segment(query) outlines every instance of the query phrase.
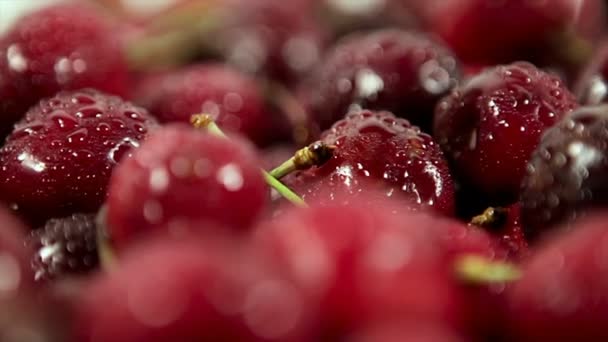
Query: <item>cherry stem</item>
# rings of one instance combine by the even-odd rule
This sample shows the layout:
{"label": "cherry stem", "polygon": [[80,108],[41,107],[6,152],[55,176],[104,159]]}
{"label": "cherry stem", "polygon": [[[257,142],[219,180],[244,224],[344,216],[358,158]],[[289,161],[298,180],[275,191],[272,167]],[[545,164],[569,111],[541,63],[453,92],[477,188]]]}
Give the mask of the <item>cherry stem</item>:
{"label": "cherry stem", "polygon": [[307,169],[313,166],[321,166],[331,158],[336,147],[332,145],[328,145],[320,141],[318,141],[295,152],[294,156],[293,156],[283,163],[269,172],[275,179],[280,179],[294,171]]}
{"label": "cherry stem", "polygon": [[96,217],[96,241],[98,254],[100,262],[102,269],[107,271],[115,269],[117,262],[117,258],[109,240],[106,231],[106,221],[107,209],[105,205],[103,205]]}
{"label": "cherry stem", "polygon": [[484,228],[492,228],[499,227],[503,225],[505,220],[508,213],[508,209],[497,207],[489,207],[481,214],[476,216],[471,219],[470,224],[476,226]]}
{"label": "cherry stem", "polygon": [[472,284],[487,284],[511,282],[518,280],[522,274],[520,268],[515,264],[505,261],[498,261],[490,260],[483,256],[470,254],[470,255],[465,254],[456,259],[454,267],[455,272],[459,279]]}
{"label": "cherry stem", "polygon": [[[262,169],[262,173],[265,180],[268,185],[279,193],[283,197],[290,201],[293,204],[302,207],[306,207],[307,205],[303,199],[273,176],[269,173]],[[206,129],[211,134],[224,138],[228,138],[211,117],[206,114],[196,114],[191,117],[191,124],[198,129]]]}

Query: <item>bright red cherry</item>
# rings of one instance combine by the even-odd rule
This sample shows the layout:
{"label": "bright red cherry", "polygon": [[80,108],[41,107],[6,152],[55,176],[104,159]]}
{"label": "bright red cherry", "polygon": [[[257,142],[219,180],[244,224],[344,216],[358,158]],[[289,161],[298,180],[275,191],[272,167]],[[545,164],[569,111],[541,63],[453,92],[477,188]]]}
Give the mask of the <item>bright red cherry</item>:
{"label": "bright red cherry", "polygon": [[201,221],[200,230],[209,225],[203,223],[224,225],[237,230],[246,230],[255,222],[265,205],[269,192],[260,171],[260,163],[252,146],[246,141],[238,138],[226,139],[195,130],[186,125],[174,124],[156,130],[142,146],[134,152],[133,157],[123,161],[115,171],[110,184],[107,211],[108,234],[114,247],[121,249],[139,237],[161,229],[167,229],[169,234],[176,233],[170,227],[184,221]]}
{"label": "bright red cherry", "polygon": [[509,322],[508,331],[512,340],[531,341],[569,341],[576,340],[599,341],[608,339],[608,333],[605,328],[605,319],[608,315],[608,257],[608,230],[606,230],[606,215],[600,214],[575,223],[573,232],[563,232],[558,236],[545,242],[536,252],[525,266],[523,276],[509,292]]}
{"label": "bright red cherry", "polygon": [[354,201],[348,206],[314,206],[308,209],[292,209],[272,221],[261,225],[256,232],[255,241],[257,248],[268,256],[286,276],[302,289],[311,303],[317,303],[319,312],[317,319],[320,327],[314,340],[340,340],[362,326],[390,320],[418,320],[426,322],[436,322],[449,327],[461,328],[460,298],[450,273],[444,268],[447,264],[441,244],[437,239],[439,228],[436,219],[420,214],[394,214],[395,202],[371,205]]}
{"label": "bright red cherry", "polygon": [[103,15],[101,9],[81,3],[53,5],[30,14],[20,19],[0,40],[0,136],[10,133],[13,123],[20,119],[29,107],[37,103],[41,98],[52,96],[60,90],[72,90],[89,87],[122,96],[126,95],[128,84],[127,66],[117,35],[113,30],[115,24],[107,17]]}
{"label": "bright red cherry", "polygon": [[82,292],[82,296],[76,303],[74,341],[157,342],[188,341],[304,341],[296,337],[309,331],[306,325],[308,305],[296,287],[270,270],[268,265],[247,251],[246,247],[238,242],[220,239],[205,240],[195,239],[166,240],[161,238],[138,246],[127,253],[116,271],[98,275]]}

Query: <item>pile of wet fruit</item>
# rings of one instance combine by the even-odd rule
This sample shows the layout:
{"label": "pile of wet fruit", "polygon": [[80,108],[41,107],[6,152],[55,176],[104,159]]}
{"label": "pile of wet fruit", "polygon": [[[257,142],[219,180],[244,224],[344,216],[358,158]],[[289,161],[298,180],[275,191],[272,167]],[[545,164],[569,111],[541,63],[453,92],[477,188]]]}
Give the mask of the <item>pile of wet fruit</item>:
{"label": "pile of wet fruit", "polygon": [[608,2],[601,0],[172,0],[85,0],[52,2],[18,18],[0,37],[0,280],[0,341],[85,342],[263,341],[305,342],[608,341],[608,134]]}

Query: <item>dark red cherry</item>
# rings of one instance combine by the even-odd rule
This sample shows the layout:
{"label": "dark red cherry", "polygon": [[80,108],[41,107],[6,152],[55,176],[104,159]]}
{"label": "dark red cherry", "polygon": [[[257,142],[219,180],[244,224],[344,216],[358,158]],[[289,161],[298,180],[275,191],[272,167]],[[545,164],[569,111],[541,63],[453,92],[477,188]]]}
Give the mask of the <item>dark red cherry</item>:
{"label": "dark red cherry", "polygon": [[40,101],[38,105],[31,108],[15,128],[0,151],[0,198],[14,210],[28,220],[42,224],[49,218],[66,216],[76,212],[96,212],[106,197],[106,187],[114,167],[133,147],[137,147],[145,138],[149,130],[156,126],[156,121],[144,110],[120,99],[91,89],[62,92],[53,97]]}
{"label": "dark red cherry", "polygon": [[453,87],[459,78],[459,68],[455,56],[441,44],[424,34],[393,29],[389,29],[366,33],[355,34],[343,39],[330,51],[324,61],[316,67],[309,78],[300,85],[299,97],[317,125],[322,129],[328,128],[352,109],[374,109],[391,111],[399,117],[403,117],[424,128],[430,127],[434,107],[437,101]]}
{"label": "dark red cherry", "polygon": [[528,172],[522,184],[521,196],[523,228],[527,237],[534,239],[558,225],[567,223],[595,208],[605,208],[608,203],[608,182],[604,179],[608,166],[608,106],[602,105],[593,107],[582,107],[566,117],[556,126],[548,130],[534,153],[528,166]]}
{"label": "dark red cherry", "polygon": [[229,66],[218,64],[201,64],[189,66],[159,75],[153,75],[143,80],[135,94],[136,102],[146,108],[162,122],[184,122],[189,123],[191,115],[204,113],[212,116],[221,128],[229,132],[239,132],[259,144],[269,140],[273,133],[270,126],[273,118],[268,117],[270,113],[265,108],[263,96],[257,83],[250,77]]}
{"label": "dark red cherry", "polygon": [[294,173],[285,179],[286,184],[308,201],[315,202],[334,202],[349,199],[337,194],[345,194],[372,202],[393,197],[404,201],[403,208],[413,208],[428,207],[448,216],[454,214],[454,193],[453,184],[447,164],[439,147],[428,134],[421,132],[419,128],[410,124],[407,120],[399,118],[388,112],[378,112],[362,110],[348,115],[323,134],[321,139],[325,144],[336,146],[331,159],[321,166]]}
{"label": "dark red cherry", "polygon": [[126,62],[120,45],[118,36],[114,31],[115,23],[103,14],[100,8],[81,3],[53,5],[22,17],[0,40],[0,135],[4,136],[11,131],[13,123],[20,119],[27,110],[42,98],[55,95],[60,90],[72,90],[89,87],[122,96],[126,95],[128,88],[128,78]]}
{"label": "dark red cherry", "polygon": [[497,66],[484,71],[457,88],[448,96],[441,100],[436,109],[434,127],[434,136],[452,163],[454,169],[460,180],[490,198],[493,203],[506,201],[510,203],[518,197],[520,184],[525,172],[526,165],[532,152],[536,147],[544,130],[550,127],[577,106],[574,96],[557,77],[539,70],[529,63],[518,62],[513,64]]}

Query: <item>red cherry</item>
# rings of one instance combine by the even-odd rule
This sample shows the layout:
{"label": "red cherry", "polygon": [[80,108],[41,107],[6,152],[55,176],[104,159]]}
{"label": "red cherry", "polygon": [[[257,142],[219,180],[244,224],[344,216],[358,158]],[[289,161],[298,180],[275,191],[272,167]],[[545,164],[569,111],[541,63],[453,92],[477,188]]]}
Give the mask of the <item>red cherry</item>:
{"label": "red cherry", "polygon": [[126,95],[128,78],[126,62],[117,36],[112,29],[115,24],[101,13],[99,8],[79,3],[53,5],[30,14],[20,19],[11,30],[0,39],[0,135],[4,136],[10,132],[13,123],[20,119],[28,108],[44,97],[52,96],[59,91],[67,89],[72,90],[88,87],[119,95]]}
{"label": "red cherry", "polygon": [[312,207],[308,209],[293,209],[258,228],[255,241],[257,248],[268,256],[306,295],[309,302],[318,304],[318,318],[319,330],[315,339],[339,340],[362,326],[392,320],[413,320],[427,322],[437,322],[444,326],[461,328],[460,298],[450,273],[446,272],[442,249],[436,238],[437,228],[436,221],[429,216],[417,214],[399,215],[393,213],[394,204],[385,201],[383,205],[352,204],[347,206]]}
{"label": "red cherry", "polygon": [[328,145],[336,145],[332,158],[321,166],[298,172],[285,178],[285,183],[304,199],[311,202],[335,202],[341,193],[346,193],[353,197],[363,198],[372,202],[392,197],[402,198],[406,204],[402,208],[430,207],[445,215],[454,215],[454,192],[452,180],[442,153],[431,137],[410,124],[407,120],[399,118],[388,112],[361,111],[351,113],[323,134],[321,140]]}
{"label": "red cherry", "polygon": [[30,288],[33,283],[34,277],[29,260],[32,254],[30,248],[24,244],[26,237],[25,235],[28,228],[4,208],[0,208],[0,222],[2,229],[0,229],[0,280],[0,297],[7,298],[18,293],[20,290]]}
{"label": "red cherry", "polygon": [[82,292],[82,297],[76,303],[74,341],[155,342],[184,341],[294,341],[299,334],[306,333],[306,304],[298,291],[293,285],[279,277],[238,242],[220,239],[204,240],[190,238],[186,240],[173,240],[159,239],[142,244],[125,254],[123,261],[115,271],[99,275]]}
{"label": "red cherry", "polygon": [[576,340],[599,341],[608,339],[608,333],[605,328],[605,319],[608,315],[608,281],[608,255],[608,230],[606,230],[606,215],[601,214],[575,223],[575,231],[566,232],[548,241],[537,250],[525,267],[523,277],[515,283],[509,294],[510,313],[509,318],[509,328],[514,340],[541,341],[569,341]]}
{"label": "red cherry", "polygon": [[156,126],[155,121],[145,110],[115,97],[91,89],[68,92],[62,92],[51,98],[43,100],[29,111],[17,125],[0,151],[0,198],[28,220],[43,224],[48,218],[66,216],[76,212],[96,212],[106,197],[106,188],[113,168],[132,147],[137,147],[151,128]]}
{"label": "red cherry", "polygon": [[153,75],[143,80],[135,96],[138,103],[145,107],[162,122],[184,122],[189,123],[191,115],[203,113],[211,115],[222,129],[231,132],[238,132],[248,137],[258,144],[270,141],[269,137],[273,134],[270,125],[273,118],[268,118],[268,112],[265,107],[263,97],[256,82],[248,76],[228,66],[217,64],[202,64],[187,67],[159,75]]}
{"label": "red cherry", "polygon": [[[259,168],[260,163],[252,146],[246,141],[235,137],[230,140],[197,131],[186,125],[174,124],[156,130],[142,146],[134,152],[133,157],[123,161],[115,171],[110,184],[107,213],[108,232],[115,248],[122,249],[140,235],[164,229],[171,233],[171,226],[184,221],[195,221],[220,224],[239,230],[246,230],[255,222],[265,205],[269,193]],[[201,224],[199,229],[205,229],[205,224]]]}
{"label": "red cherry", "polygon": [[431,30],[439,35],[466,61],[491,63],[506,63],[523,59],[541,62],[567,56],[558,56],[565,53],[564,50],[572,49],[569,53],[581,53],[580,43],[576,49],[569,45],[574,40],[583,40],[587,45],[599,36],[605,27],[604,3],[597,0],[561,0],[541,2],[522,0],[513,0],[497,2],[490,0],[442,0],[423,2],[423,15]]}
{"label": "red cherry", "polygon": [[521,62],[488,69],[467,81],[439,103],[435,112],[434,133],[437,140],[453,163],[454,169],[462,181],[473,186],[491,199],[492,203],[507,201],[512,203],[519,195],[518,191],[530,156],[538,144],[543,131],[557,122],[566,114],[577,106],[574,97],[557,77],[539,70],[531,64]]}
{"label": "red cherry", "polygon": [[323,130],[342,118],[352,109],[374,109],[390,111],[425,129],[430,126],[436,102],[451,89],[459,78],[459,68],[454,55],[442,45],[424,34],[390,29],[361,34],[355,34],[343,39],[330,51],[325,59],[299,88],[299,97],[317,125]]}

